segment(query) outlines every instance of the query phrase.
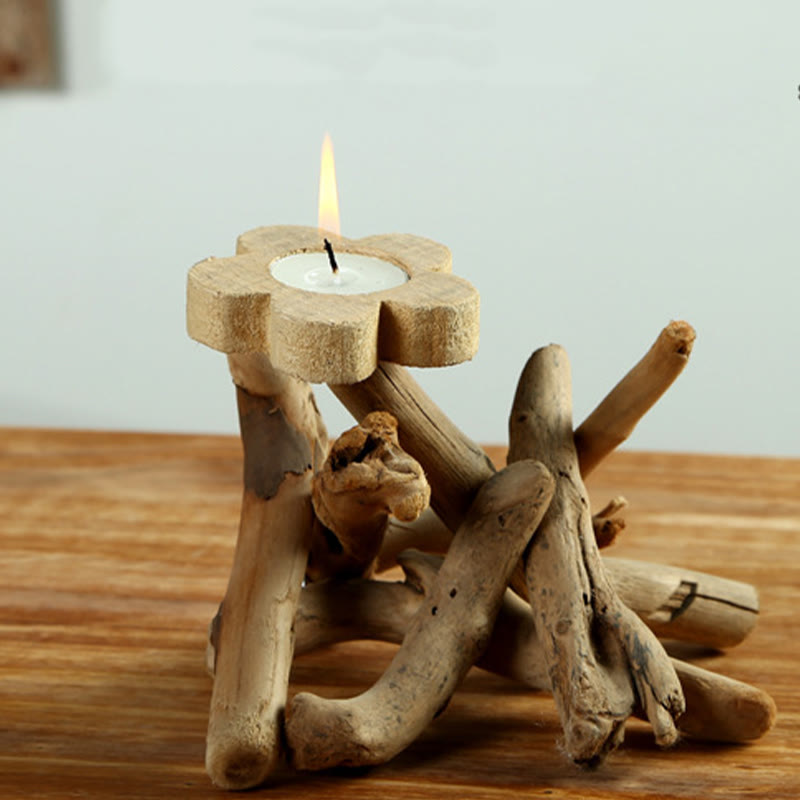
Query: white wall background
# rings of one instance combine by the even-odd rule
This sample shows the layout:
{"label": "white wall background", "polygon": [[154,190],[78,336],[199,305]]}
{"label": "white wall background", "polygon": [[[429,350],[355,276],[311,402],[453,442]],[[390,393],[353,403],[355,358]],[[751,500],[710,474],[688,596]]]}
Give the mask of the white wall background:
{"label": "white wall background", "polygon": [[[184,290],[187,267],[206,256],[231,254],[239,232],[267,223],[315,224],[318,150],[326,128],[334,138],[345,236],[405,230],[442,241],[453,249],[455,271],[477,285],[482,295],[481,349],[474,362],[445,370],[418,371],[420,383],[474,439],[505,442],[506,418],[518,373],[533,348],[556,340],[567,347],[573,363],[575,411],[578,422],[649,346],[662,326],[672,318],[687,318],[699,331],[695,351],[684,375],[636,430],[631,448],[799,455],[800,225],[800,2],[788,0],[761,3],[507,0],[348,0],[227,0],[61,0],[65,86],[61,91],[0,94],[0,309],[0,424],[192,431],[235,431],[236,414],[224,357],[187,339],[184,326]],[[351,423],[323,387],[320,402],[332,432]]]}

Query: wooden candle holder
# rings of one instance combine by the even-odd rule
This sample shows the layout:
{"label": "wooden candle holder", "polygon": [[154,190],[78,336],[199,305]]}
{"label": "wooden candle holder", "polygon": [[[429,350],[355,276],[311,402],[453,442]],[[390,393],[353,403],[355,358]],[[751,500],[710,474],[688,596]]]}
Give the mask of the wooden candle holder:
{"label": "wooden candle holder", "polygon": [[[258,228],[239,236],[236,257],[207,259],[190,268],[187,295],[187,327],[192,338],[229,354],[229,367],[236,386],[245,462],[241,521],[230,581],[215,626],[214,680],[206,752],[206,767],[214,783],[227,789],[247,788],[263,781],[279,763],[282,737],[281,729],[293,649],[293,625],[301,585],[313,539],[312,477],[320,470],[327,454],[327,435],[307,381],[345,383],[369,377],[382,357],[413,366],[445,366],[471,358],[478,346],[479,295],[469,283],[450,274],[452,260],[448,248],[430,240],[403,234],[375,236],[355,241],[334,237],[336,251],[378,256],[401,267],[410,277],[405,284],[392,290],[343,297],[302,291],[279,282],[271,273],[271,263],[287,255],[323,250],[319,230],[295,225]],[[318,561],[325,548],[315,547]]]}
{"label": "wooden candle holder", "polygon": [[[237,257],[203,261],[189,272],[188,318],[191,336],[227,353],[236,386],[245,458],[241,525],[228,590],[210,629],[207,665],[214,677],[206,755],[208,774],[221,788],[242,789],[261,784],[286,757],[297,769],[380,764],[407,746],[444,707],[472,663],[553,692],[565,733],[565,752],[578,763],[599,764],[621,741],[626,719],[635,714],[651,721],[658,744],[670,745],[680,733],[716,741],[743,741],[761,736],[774,720],[774,702],[759,690],[667,657],[656,635],[727,647],[744,639],[755,623],[759,603],[753,587],[685,570],[601,558],[598,550],[623,528],[620,499],[592,516],[582,478],[625,438],[687,364],[695,334],[690,325],[674,322],[581,426],[573,431],[568,360],[555,345],[536,352],[523,370],[510,418],[509,466],[497,474],[485,454],[437,408],[400,364],[443,365],[471,357],[477,342],[477,295],[469,285],[449,275],[449,252],[431,241],[395,235],[336,241],[336,247],[392,259],[411,276],[405,287],[354,298],[316,295],[283,286],[270,276],[269,265],[284,254],[322,249],[315,228],[261,228],[240,236]],[[383,678],[360,697],[331,701],[302,692],[285,708],[292,653],[350,638],[376,638],[403,643]],[[324,380],[360,423],[330,447],[307,380]],[[406,573],[406,584],[389,584],[369,576],[398,559]],[[446,554],[443,559],[398,549],[408,545]],[[432,510],[415,520],[429,499]]]}
{"label": "wooden candle holder", "polygon": [[448,366],[471,359],[477,351],[479,326],[479,295],[470,283],[451,274],[452,261],[449,249],[431,240],[404,234],[378,235],[355,240],[331,236],[336,251],[376,256],[400,266],[410,277],[406,284],[390,290],[344,297],[304,291],[287,286],[273,277],[269,267],[280,258],[297,253],[323,251],[319,229],[299,226],[271,226],[252,230],[238,237],[236,257],[207,259],[193,266],[189,272],[187,315],[189,336],[224,353],[262,353],[268,355],[274,367],[309,382],[354,383],[369,377],[382,360],[415,367]]}

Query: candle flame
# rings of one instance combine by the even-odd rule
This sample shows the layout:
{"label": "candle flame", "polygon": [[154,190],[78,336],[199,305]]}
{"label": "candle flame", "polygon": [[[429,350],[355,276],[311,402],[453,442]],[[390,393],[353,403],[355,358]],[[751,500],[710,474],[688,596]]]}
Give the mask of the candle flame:
{"label": "candle flame", "polygon": [[329,134],[326,133],[322,144],[319,190],[318,219],[318,227],[323,231],[329,231],[337,236],[341,236],[337,186],[332,142]]}

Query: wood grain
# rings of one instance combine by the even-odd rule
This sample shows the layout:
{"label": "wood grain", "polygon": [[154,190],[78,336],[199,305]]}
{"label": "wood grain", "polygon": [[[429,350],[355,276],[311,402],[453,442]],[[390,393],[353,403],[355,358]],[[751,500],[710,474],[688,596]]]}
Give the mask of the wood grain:
{"label": "wood grain", "polygon": [[332,236],[335,251],[369,255],[395,264],[408,274],[406,283],[388,290],[346,296],[306,291],[286,285],[272,275],[272,264],[290,254],[323,250],[322,234],[317,228],[284,225],[256,228],[238,237],[236,257],[209,258],[191,267],[187,283],[187,330],[193,339],[227,353],[265,352],[277,368],[312,382],[354,383],[370,376],[381,358],[409,366],[427,367],[452,365],[473,358],[478,348],[480,295],[470,283],[452,274],[450,250],[431,240],[406,234],[384,234],[353,240]]}
{"label": "wood grain", "polygon": [[[233,437],[100,433],[4,429],[0,439],[0,797],[64,798],[224,797],[229,795],[212,787],[202,767],[211,686],[202,666],[207,625],[225,589],[235,542],[241,492],[241,444]],[[753,745],[730,747],[683,743],[671,752],[658,751],[645,724],[632,722],[624,745],[600,771],[586,772],[571,765],[557,747],[558,725],[552,699],[473,669],[447,709],[410,748],[388,764],[360,773],[341,772],[289,777],[260,793],[270,797],[433,798],[556,797],[574,798],[745,797],[795,798],[800,791],[796,762],[800,741],[800,702],[796,666],[800,628],[796,611],[800,534],[800,461],[624,452],[610,456],[589,479],[588,488],[597,505],[619,492],[629,497],[628,526],[611,552],[617,556],[680,564],[755,584],[761,592],[761,621],[746,643],[724,654],[680,648],[679,656],[770,691],[780,710],[775,729]],[[294,665],[291,688],[339,698],[356,694],[374,682],[395,651],[389,644],[353,643],[300,657]],[[502,464],[503,452],[494,448],[491,455]]]}

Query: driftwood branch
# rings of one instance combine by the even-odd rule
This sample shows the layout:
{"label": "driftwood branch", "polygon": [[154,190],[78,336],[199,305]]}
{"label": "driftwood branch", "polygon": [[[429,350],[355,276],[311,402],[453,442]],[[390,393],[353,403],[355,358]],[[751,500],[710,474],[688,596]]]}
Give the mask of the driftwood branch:
{"label": "driftwood branch", "polygon": [[216,625],[215,679],[212,692],[206,750],[206,769],[216,785],[229,789],[244,789],[261,783],[280,763],[282,718],[294,645],[293,624],[307,557],[313,513],[311,503],[311,480],[315,463],[320,464],[326,448],[326,435],[308,384],[275,370],[264,355],[229,356],[229,364],[236,386],[244,456],[244,491],[239,532],[229,582]]}
{"label": "driftwood branch", "polygon": [[[407,552],[400,557],[407,578],[404,583],[368,580],[330,581],[307,585],[302,591],[296,622],[296,651],[298,655],[338,642],[360,639],[372,639],[400,644],[420,607],[428,608],[441,558],[416,552]],[[775,719],[775,705],[770,696],[757,688],[672,658],[687,701],[686,711],[677,722],[682,734],[706,741],[743,742],[758,738],[768,731]],[[549,690],[549,679],[530,606],[508,590],[504,596],[489,643],[477,666],[520,682],[535,690]],[[644,713],[636,709],[637,717]]]}
{"label": "driftwood branch", "polygon": [[[399,421],[400,445],[422,464],[432,488],[431,505],[450,530],[456,529],[476,492],[495,469],[483,450],[452,423],[403,367],[383,361],[370,377],[356,384],[331,385],[332,391],[358,421],[373,411],[390,411]],[[687,322],[671,322],[660,334],[648,352],[617,385],[575,432],[575,444],[583,478],[606,456],[628,437],[640,419],[675,380],[687,363],[695,338],[694,329]]]}
{"label": "driftwood branch", "polygon": [[[635,613],[661,638],[695,643],[714,648],[728,648],[741,643],[754,628],[758,619],[759,603],[757,589],[749,584],[681,567],[608,556],[603,556],[602,561],[609,578],[623,603]],[[411,549],[436,554],[445,553],[452,539],[450,532],[432,511],[428,509],[416,522],[408,524],[390,523],[378,561],[378,572],[396,566],[401,551]],[[594,518],[605,512],[616,513],[620,503],[613,501]]]}
{"label": "driftwood branch", "polygon": [[445,554],[452,540],[453,534],[430,506],[414,521],[409,524],[390,519],[376,565],[376,572],[380,573],[397,565],[399,554],[408,549],[414,549],[435,554]]}
{"label": "driftwood branch", "polygon": [[573,760],[582,763],[597,763],[622,741],[625,722],[639,702],[644,707],[658,743],[666,747],[677,740],[675,720],[685,709],[679,681],[665,651],[650,630],[622,603],[602,565],[593,530],[586,491],[580,475],[573,437],[570,373],[566,351],[555,345],[537,350],[522,371],[510,418],[509,463],[532,457],[540,458],[557,478],[553,500],[524,560],[529,596],[535,609],[534,620],[547,664],[553,692],[565,735],[565,749]]}
{"label": "driftwood branch", "polygon": [[629,437],[638,422],[671,385],[682,371],[688,362],[696,335],[691,325],[682,321],[674,321],[664,328],[648,352],[620,381],[574,433],[581,474],[584,479],[608,454]]}
{"label": "driftwood branch", "polygon": [[620,558],[603,557],[602,562],[614,587],[623,603],[635,611],[655,634],[661,638],[691,642],[714,648],[729,648],[741,643],[755,627],[759,612],[758,593],[753,585],[693,570]]}
{"label": "driftwood branch", "polygon": [[[432,509],[428,508],[417,519],[407,522],[390,519],[387,526],[375,568],[377,573],[396,565],[396,556],[404,550],[412,548],[431,553],[445,553],[452,538],[452,533]],[[621,497],[615,497],[602,509],[593,515],[592,522],[598,544],[601,549],[611,545],[619,534],[625,527],[625,520],[615,515],[626,507],[627,501]]]}
{"label": "driftwood branch", "polygon": [[358,421],[373,411],[389,411],[398,421],[399,443],[406,452],[421,463],[431,488],[431,506],[451,531],[457,530],[479,489],[496,471],[483,449],[461,432],[425,393],[406,369],[390,362],[381,362],[373,374],[365,380],[355,384],[331,385],[332,391]]}
{"label": "driftwood branch", "polygon": [[430,490],[421,466],[400,448],[397,437],[397,422],[389,413],[373,411],[361,423],[342,434],[334,443],[322,469],[314,476],[312,492],[313,506],[320,524],[315,527],[307,573],[310,579],[316,580],[331,576],[352,577],[369,574],[382,543],[390,515],[403,522],[410,522],[416,519],[429,504]]}
{"label": "driftwood branch", "polygon": [[287,712],[286,732],[296,768],[313,770],[340,765],[350,766],[383,763],[409,745],[446,704],[472,664],[486,649],[511,571],[543,515],[552,494],[553,479],[539,463],[522,460],[497,474],[482,487],[457,533],[424,603],[412,618],[402,644],[386,672],[373,687],[359,697],[343,700],[328,700],[305,693],[297,694]]}

